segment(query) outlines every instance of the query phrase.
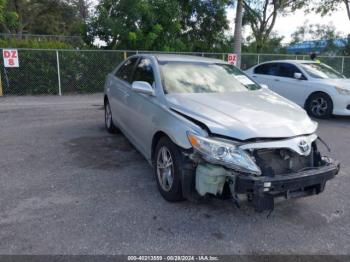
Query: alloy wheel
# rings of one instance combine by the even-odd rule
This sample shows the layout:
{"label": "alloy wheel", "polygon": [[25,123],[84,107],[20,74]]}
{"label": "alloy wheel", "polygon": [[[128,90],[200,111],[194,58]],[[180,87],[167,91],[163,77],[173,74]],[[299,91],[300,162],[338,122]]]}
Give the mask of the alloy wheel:
{"label": "alloy wheel", "polygon": [[157,159],[157,167],[156,165],[157,171],[157,178],[159,182],[160,185],[164,191],[170,191],[172,187],[174,179],[174,171],[173,160],[170,152],[167,147],[163,146],[162,146],[158,152]]}
{"label": "alloy wheel", "polygon": [[328,102],[322,97],[317,97],[311,101],[310,108],[311,112],[316,116],[320,117],[326,114],[327,112],[328,106]]}
{"label": "alloy wheel", "polygon": [[105,121],[107,128],[110,128],[111,127],[112,119],[112,115],[109,103],[107,103],[105,107]]}

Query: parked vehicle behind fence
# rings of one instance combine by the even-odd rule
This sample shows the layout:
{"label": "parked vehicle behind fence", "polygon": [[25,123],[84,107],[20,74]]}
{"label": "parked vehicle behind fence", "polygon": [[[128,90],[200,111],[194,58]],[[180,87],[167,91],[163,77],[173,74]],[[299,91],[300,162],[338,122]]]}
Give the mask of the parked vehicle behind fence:
{"label": "parked vehicle behind fence", "polygon": [[169,55],[144,55],[131,56],[106,77],[104,99],[106,129],[112,133],[121,131],[145,157],[153,167],[159,191],[167,201],[179,201],[185,199],[196,199],[211,195],[231,198],[238,205],[243,194],[251,202],[257,211],[269,210],[274,207],[274,197],[289,198],[317,194],[324,190],[326,182],[334,177],[339,172],[339,164],[330,158],[321,156],[317,146],[317,123],[311,120],[303,109],[297,105],[252,81],[239,69],[223,61],[197,57]]}
{"label": "parked vehicle behind fence", "polygon": [[325,64],[312,61],[300,60],[279,60],[259,64],[247,70],[246,73],[259,83],[266,85],[273,91],[296,103],[307,110],[311,116],[319,118],[329,118],[332,114],[337,115],[350,115],[350,79],[346,79],[343,75]]}

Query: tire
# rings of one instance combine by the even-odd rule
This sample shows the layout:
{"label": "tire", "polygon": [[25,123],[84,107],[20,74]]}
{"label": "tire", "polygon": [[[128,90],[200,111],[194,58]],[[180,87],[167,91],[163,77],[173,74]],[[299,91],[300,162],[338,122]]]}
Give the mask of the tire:
{"label": "tire", "polygon": [[105,117],[105,127],[108,132],[112,134],[118,133],[120,132],[119,130],[113,123],[112,113],[108,99],[107,101],[106,99],[104,107]]}
{"label": "tire", "polygon": [[[182,192],[182,188],[181,181],[183,165],[182,156],[180,148],[176,145],[168,138],[164,136],[165,137],[161,137],[156,146],[155,151],[155,163],[154,170],[155,176],[157,183],[158,189],[160,193],[164,199],[170,202],[176,202],[184,200]],[[171,166],[167,166],[171,163]],[[169,161],[164,161],[167,159]]]}
{"label": "tire", "polygon": [[329,118],[332,116],[333,108],[333,103],[331,98],[325,93],[318,92],[320,93],[315,93],[310,96],[307,100],[306,103],[305,108],[309,115],[310,115],[316,118],[325,119]]}

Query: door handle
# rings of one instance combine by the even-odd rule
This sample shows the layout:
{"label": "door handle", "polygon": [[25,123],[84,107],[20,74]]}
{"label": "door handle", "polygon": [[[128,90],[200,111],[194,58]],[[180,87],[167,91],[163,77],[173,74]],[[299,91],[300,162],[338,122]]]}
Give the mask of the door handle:
{"label": "door handle", "polygon": [[274,79],[274,81],[279,82],[281,80],[277,79]]}

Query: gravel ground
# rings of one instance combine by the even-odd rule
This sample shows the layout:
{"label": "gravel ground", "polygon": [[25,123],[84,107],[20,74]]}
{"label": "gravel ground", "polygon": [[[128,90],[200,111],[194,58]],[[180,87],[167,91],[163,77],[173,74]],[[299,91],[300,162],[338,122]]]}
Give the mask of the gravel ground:
{"label": "gravel ground", "polygon": [[102,94],[95,95],[56,97],[0,97],[0,254],[195,254],[350,254],[350,214],[349,209],[350,189],[350,131],[350,118],[336,118],[319,122],[319,134],[332,148],[331,155],[342,162],[342,168],[338,177],[327,184],[325,192],[317,196],[290,200],[277,203],[274,211],[268,218],[266,213],[256,213],[247,204],[238,210],[230,201],[210,200],[198,205],[187,201],[175,204],[167,203],[158,193],[151,167],[122,135],[110,135],[104,130],[103,117]]}

